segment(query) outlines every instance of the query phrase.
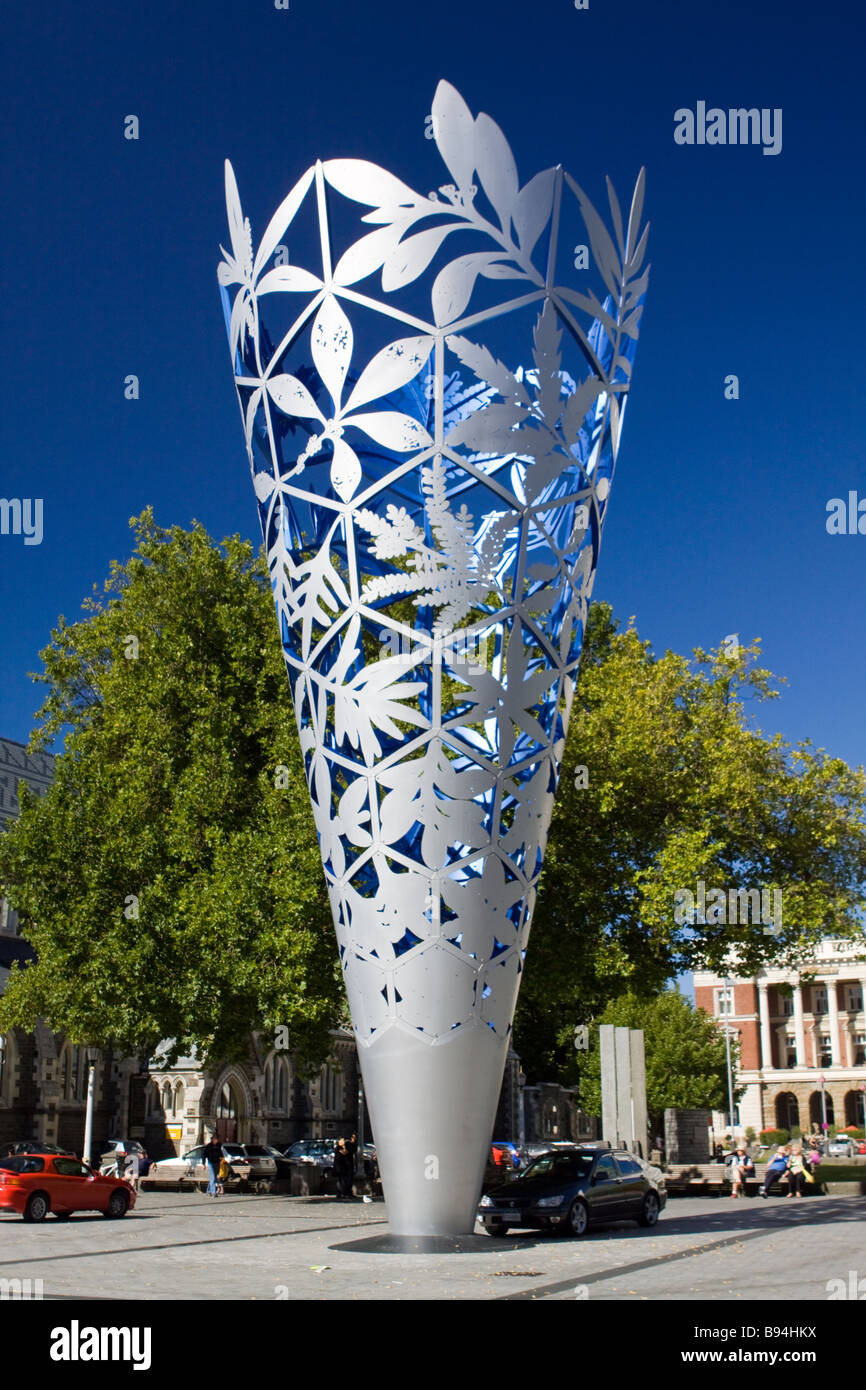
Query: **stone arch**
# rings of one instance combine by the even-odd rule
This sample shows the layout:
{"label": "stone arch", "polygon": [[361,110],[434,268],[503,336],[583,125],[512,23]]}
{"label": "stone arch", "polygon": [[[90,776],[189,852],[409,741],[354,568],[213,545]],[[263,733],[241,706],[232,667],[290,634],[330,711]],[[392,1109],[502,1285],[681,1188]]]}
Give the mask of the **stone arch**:
{"label": "stone arch", "polygon": [[[811,1093],[809,1100],[809,1116],[811,1125],[820,1130],[824,1119],[824,1108],[822,1104],[821,1093],[819,1089]],[[835,1110],[833,1098],[829,1092],[825,1090],[826,1119],[829,1126],[835,1123]]]}
{"label": "stone arch", "polygon": [[800,1122],[799,1115],[799,1105],[796,1097],[793,1092],[785,1091],[777,1094],[775,1098],[775,1106],[776,1128],[784,1130],[791,1130],[799,1126]]}
{"label": "stone arch", "polygon": [[844,1098],[845,1126],[863,1127],[864,1123],[864,1105],[866,1105],[866,1092],[851,1089],[847,1091]]}
{"label": "stone arch", "polygon": [[214,1126],[218,1138],[224,1142],[247,1143],[252,1109],[252,1098],[249,1086],[242,1073],[235,1067],[229,1067],[219,1074],[213,1086],[210,1109],[214,1119]]}

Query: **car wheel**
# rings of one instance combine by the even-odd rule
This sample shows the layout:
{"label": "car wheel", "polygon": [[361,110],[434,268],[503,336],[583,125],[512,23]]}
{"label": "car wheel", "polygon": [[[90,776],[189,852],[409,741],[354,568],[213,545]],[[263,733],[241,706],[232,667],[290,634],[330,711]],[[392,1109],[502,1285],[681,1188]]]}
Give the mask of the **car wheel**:
{"label": "car wheel", "polygon": [[127,1193],[121,1190],[116,1190],[110,1196],[107,1207],[103,1215],[110,1219],[119,1219],[125,1216],[129,1206],[129,1198]]}
{"label": "car wheel", "polygon": [[570,1208],[567,1220],[567,1228],[571,1235],[578,1237],[585,1235],[589,1222],[589,1213],[585,1202],[580,1199],[576,1199]]}
{"label": "car wheel", "polygon": [[24,1221],[33,1223],[43,1221],[49,1210],[49,1201],[46,1193],[38,1192],[32,1194],[27,1202],[23,1216]]}
{"label": "car wheel", "polygon": [[510,1228],[504,1224],[498,1224],[487,1226],[488,1235],[498,1238],[508,1236]]}
{"label": "car wheel", "polygon": [[638,1220],[640,1225],[646,1227],[651,1227],[656,1225],[659,1219],[660,1212],[659,1199],[655,1192],[648,1192],[645,1197]]}

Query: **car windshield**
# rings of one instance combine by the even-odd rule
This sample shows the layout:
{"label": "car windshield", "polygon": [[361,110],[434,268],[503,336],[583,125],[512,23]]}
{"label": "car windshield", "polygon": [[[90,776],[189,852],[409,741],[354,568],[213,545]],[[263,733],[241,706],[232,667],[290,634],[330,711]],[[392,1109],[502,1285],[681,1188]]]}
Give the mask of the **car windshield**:
{"label": "car windshield", "polygon": [[263,1146],[246,1145],[245,1150],[247,1155],[259,1157],[264,1156],[270,1156],[273,1151]]}
{"label": "car windshield", "polygon": [[551,1153],[538,1158],[519,1174],[517,1181],[524,1181],[541,1177],[566,1180],[582,1179],[588,1176],[592,1166],[593,1156],[589,1154],[577,1153]]}

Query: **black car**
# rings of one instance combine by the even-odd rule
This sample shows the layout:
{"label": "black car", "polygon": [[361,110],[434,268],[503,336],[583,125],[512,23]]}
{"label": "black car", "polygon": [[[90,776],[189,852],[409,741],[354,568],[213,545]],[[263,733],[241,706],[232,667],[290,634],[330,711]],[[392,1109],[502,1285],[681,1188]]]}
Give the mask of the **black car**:
{"label": "black car", "polygon": [[75,1156],[71,1150],[37,1140],[23,1140],[6,1143],[0,1148],[0,1159],[20,1155],[34,1155],[45,1154],[67,1156]]}
{"label": "black car", "polygon": [[625,1150],[574,1147],[557,1149],[542,1155],[508,1181],[491,1187],[480,1199],[478,1213],[489,1235],[504,1237],[512,1226],[558,1231],[580,1237],[592,1222],[605,1223],[633,1218],[644,1226],[654,1226],[667,1199],[662,1173]]}

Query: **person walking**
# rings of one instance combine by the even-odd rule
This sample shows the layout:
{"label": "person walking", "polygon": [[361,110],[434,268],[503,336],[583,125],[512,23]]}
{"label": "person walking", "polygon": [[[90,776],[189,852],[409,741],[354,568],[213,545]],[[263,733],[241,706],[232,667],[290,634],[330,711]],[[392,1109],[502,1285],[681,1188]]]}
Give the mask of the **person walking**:
{"label": "person walking", "polygon": [[215,1134],[204,1148],[202,1154],[202,1158],[207,1168],[209,1176],[207,1195],[215,1198],[219,1195],[218,1190],[218,1172],[222,1156],[222,1146]]}
{"label": "person walking", "polygon": [[334,1158],[334,1169],[337,1185],[337,1200],[350,1199],[353,1195],[353,1182],[352,1161],[349,1155],[347,1141],[342,1138],[337,1141]]}
{"label": "person walking", "polygon": [[755,1171],[754,1164],[742,1143],[738,1147],[731,1160],[731,1173],[732,1187],[731,1198],[735,1199],[745,1194],[740,1192],[745,1186],[747,1178],[754,1176]]}
{"label": "person walking", "polygon": [[779,1181],[788,1169],[789,1163],[789,1149],[787,1145],[781,1145],[768,1163],[765,1175],[765,1180],[761,1192],[761,1196],[766,1199],[769,1194],[769,1189],[775,1182]]}

